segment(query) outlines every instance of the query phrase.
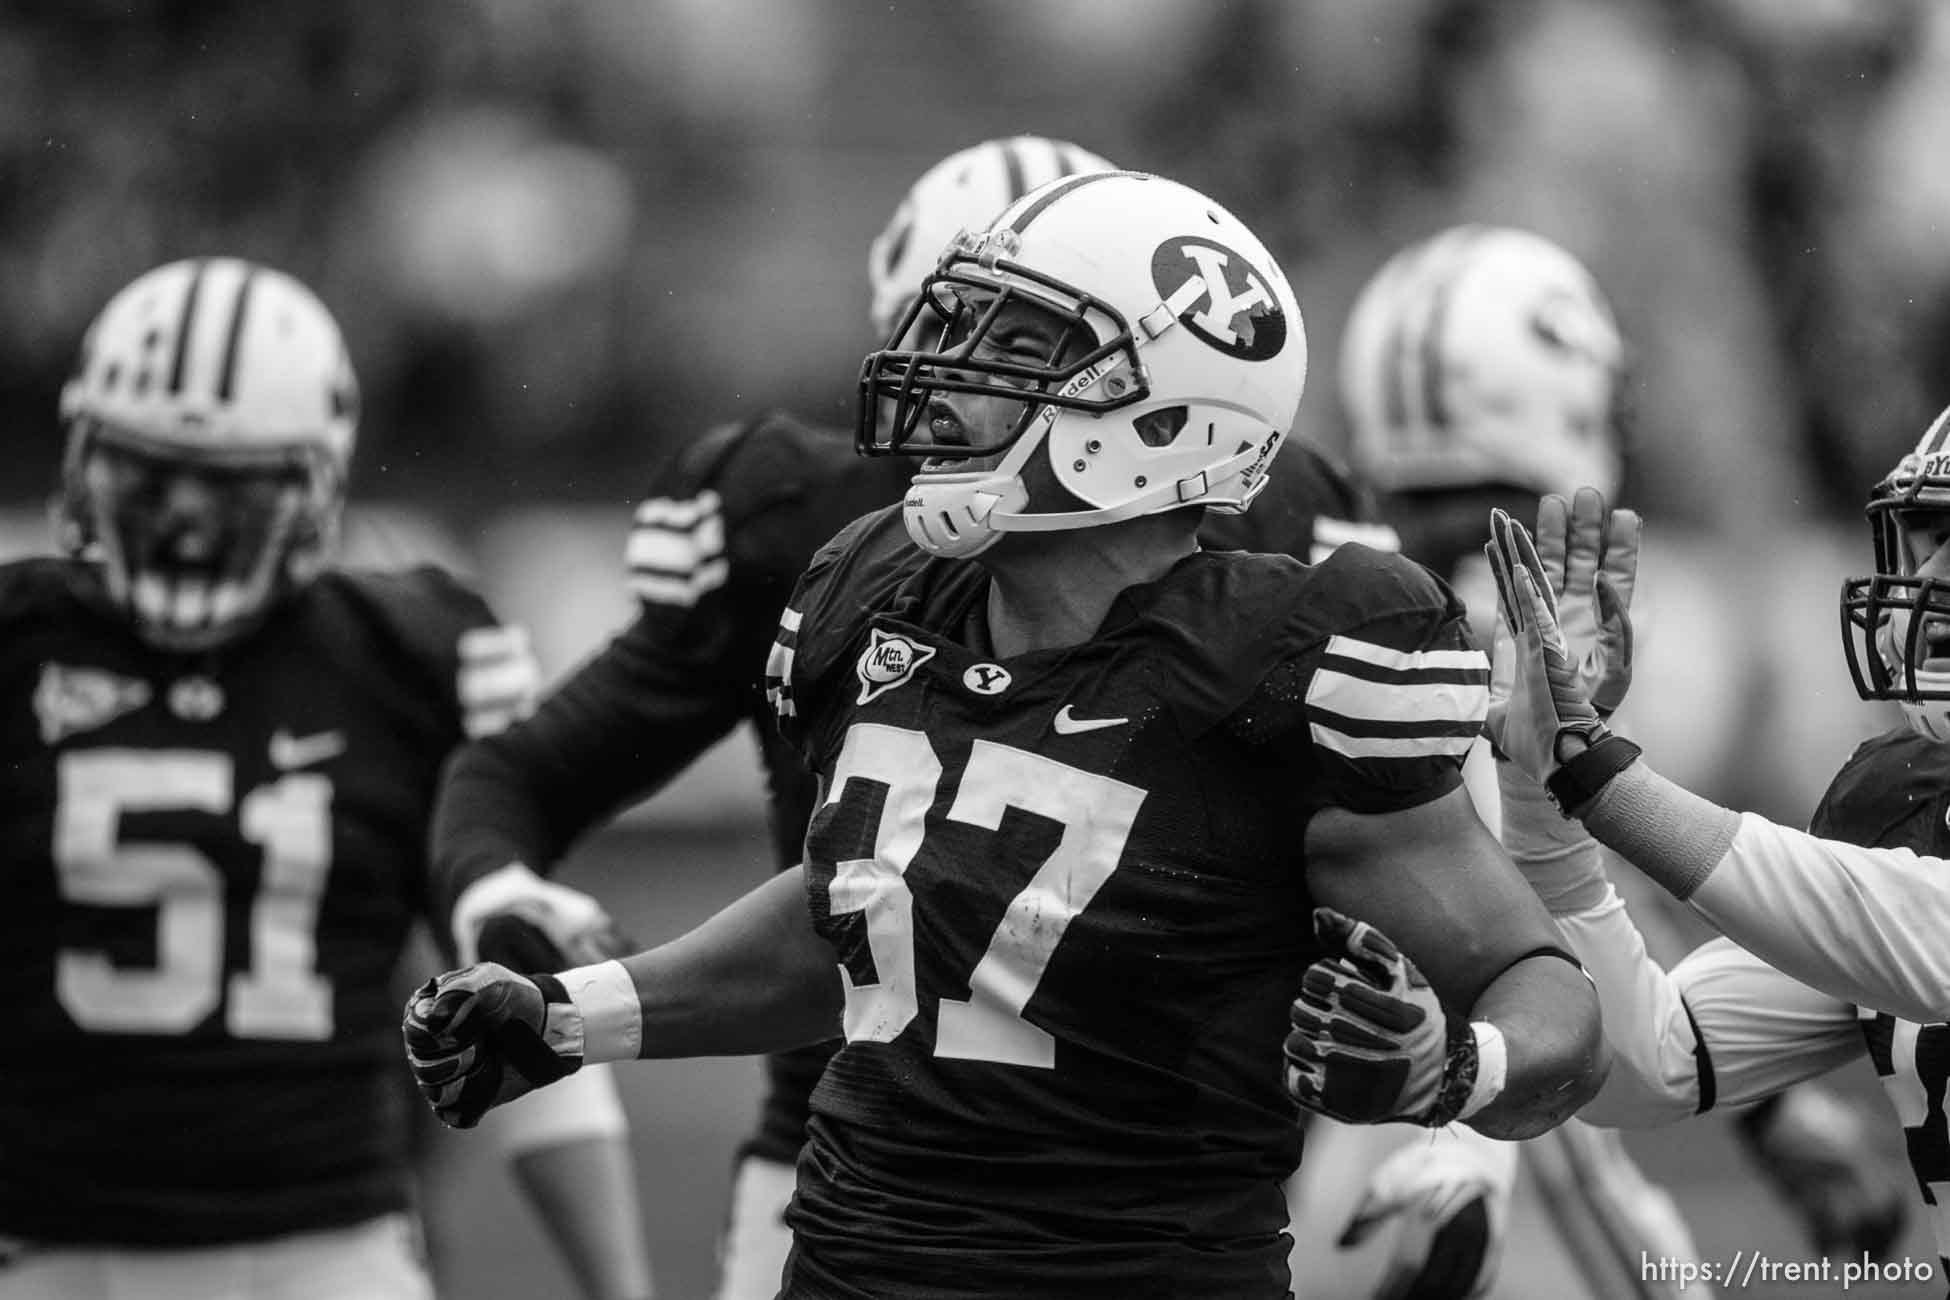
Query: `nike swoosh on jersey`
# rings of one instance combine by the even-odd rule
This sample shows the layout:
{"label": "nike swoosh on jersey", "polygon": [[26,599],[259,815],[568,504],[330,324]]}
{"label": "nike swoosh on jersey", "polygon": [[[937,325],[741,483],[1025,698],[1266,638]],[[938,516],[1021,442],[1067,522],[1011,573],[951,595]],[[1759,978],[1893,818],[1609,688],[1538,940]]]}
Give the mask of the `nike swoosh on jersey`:
{"label": "nike swoosh on jersey", "polygon": [[345,750],[346,740],[342,731],[331,730],[300,737],[280,729],[270,739],[270,762],[276,769],[287,770],[315,765],[338,756]]}
{"label": "nike swoosh on jersey", "polygon": [[1057,734],[1070,735],[1124,725],[1131,720],[1127,717],[1091,719],[1080,719],[1073,716],[1071,705],[1065,705],[1054,718],[1053,727]]}

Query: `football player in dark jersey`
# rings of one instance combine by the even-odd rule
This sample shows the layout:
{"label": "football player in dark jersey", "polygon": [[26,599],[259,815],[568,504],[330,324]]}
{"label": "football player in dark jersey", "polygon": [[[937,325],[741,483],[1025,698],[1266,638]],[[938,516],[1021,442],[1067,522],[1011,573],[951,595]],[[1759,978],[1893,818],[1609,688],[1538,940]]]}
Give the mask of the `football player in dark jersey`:
{"label": "football player in dark jersey", "polygon": [[[0,1061],[0,1296],[379,1299],[430,1295],[409,1207],[405,1098],[396,1088],[392,977],[413,923],[429,911],[424,841],[439,766],[457,743],[507,722],[533,694],[535,670],[520,630],[499,626],[480,599],[441,570],[351,571],[330,567],[357,421],[357,385],[336,323],[311,291],[284,273],[237,259],[174,262],[141,276],[109,301],[89,331],[61,403],[68,439],[56,515],[61,555],[0,566],[0,843],[0,1000],[12,1025]],[[538,1141],[516,1145],[533,1186],[596,1297],[648,1296],[649,1284],[625,1132],[576,1112],[549,1120],[510,1112]]]}
{"label": "football player in dark jersey", "polygon": [[[1383,511],[1404,538],[1404,550],[1446,577],[1469,605],[1479,643],[1487,643],[1496,612],[1495,590],[1481,546],[1484,520],[1493,506],[1533,519],[1542,495],[1572,495],[1583,484],[1614,496],[1624,469],[1625,346],[1606,296],[1590,272],[1570,252],[1529,230],[1465,224],[1413,244],[1389,260],[1357,295],[1338,365],[1353,462],[1383,495]],[[1698,1262],[1700,1256],[1672,1200],[1638,1171],[1615,1136],[1573,1121],[1525,1148],[1544,1209],[1566,1249],[1559,1252],[1593,1296],[1668,1294],[1670,1284],[1641,1280],[1640,1255]],[[1805,1091],[1742,1115],[1737,1132],[1774,1188],[1794,1206],[1818,1249],[1879,1255],[1901,1234],[1905,1206],[1865,1141],[1868,1119],[1813,1085]],[[1631,902],[1657,948],[1675,960],[1688,946],[1664,915],[1674,905],[1657,891],[1643,890]],[[1486,821],[1499,824],[1493,764],[1480,746],[1466,769]]]}
{"label": "football player in dark jersey", "polygon": [[[685,449],[639,509],[628,545],[630,586],[640,605],[631,626],[545,698],[532,718],[462,749],[450,764],[435,818],[433,861],[440,889],[455,899],[456,942],[470,960],[473,933],[491,917],[525,916],[540,943],[572,946],[586,929],[606,922],[600,905],[575,891],[541,879],[582,832],[661,787],[742,721],[752,721],[766,775],[769,816],[779,870],[798,865],[817,783],[778,732],[763,693],[763,666],[794,582],[820,546],[853,519],[899,499],[912,473],[905,461],[857,456],[850,433],[810,427],[781,412],[711,431]],[[869,251],[870,327],[882,339],[899,323],[944,246],[964,228],[978,228],[1028,189],[1061,176],[1110,169],[1113,164],[1068,142],[1019,135],[986,141],[946,156],[916,180]],[[767,1300],[774,1295],[791,1239],[784,1220],[814,1087],[837,1041],[770,1056],[758,1129],[741,1149],[721,1256],[719,1300]],[[1343,470],[1298,438],[1282,444],[1271,480],[1250,514],[1210,515],[1200,536],[1208,547],[1288,552],[1315,561],[1348,539],[1393,549],[1393,535],[1372,523],[1371,502]]]}
{"label": "football player in dark jersey", "polygon": [[[784,873],[684,938],[646,954],[532,980],[488,963],[430,981],[407,1006],[408,1055],[436,1112],[455,1125],[595,1060],[755,1051],[844,1034],[816,1090],[792,1208],[785,1297],[960,1296],[1280,1297],[1289,1289],[1283,1181],[1300,1156],[1293,1094],[1340,1117],[1471,1123],[1505,1137],[1543,1131],[1584,1101],[1605,1073],[1594,996],[1543,910],[1471,807],[1457,770],[1487,705],[1487,669],[1448,590],[1417,564],[1353,544],[1311,568],[1288,557],[1200,549],[1201,516],[1250,505],[1298,409],[1306,347],[1293,291],[1256,237],[1214,201],[1161,177],[1104,171],[1049,182],[954,242],[891,340],[927,319],[937,346],[872,353],[862,369],[860,441],[867,452],[926,457],[901,504],[858,520],[820,550],[793,593],[765,672],[774,712],[821,780],[801,868]],[[1348,1039],[1316,1058],[1280,1056],[1288,1022],[1320,1014]],[[1401,949],[1375,946],[1370,920],[1394,933]]]}

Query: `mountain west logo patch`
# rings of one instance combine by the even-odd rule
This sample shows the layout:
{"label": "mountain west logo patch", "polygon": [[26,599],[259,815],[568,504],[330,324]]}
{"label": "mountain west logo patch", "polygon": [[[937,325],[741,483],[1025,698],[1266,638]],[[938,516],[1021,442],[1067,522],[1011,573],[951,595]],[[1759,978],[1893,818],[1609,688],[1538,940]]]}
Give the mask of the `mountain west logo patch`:
{"label": "mountain west logo patch", "polygon": [[147,704],[152,696],[148,682],[120,676],[100,669],[70,667],[51,662],[44,665],[33,699],[42,741],[50,746],[67,736],[96,729]]}
{"label": "mountain west logo patch", "polygon": [[873,627],[870,642],[856,663],[856,671],[862,683],[862,689],[856,703],[863,704],[905,683],[919,666],[935,655],[935,649],[915,642],[906,636]]}
{"label": "mountain west logo patch", "polygon": [[1277,296],[1260,271],[1244,256],[1209,239],[1182,235],[1159,244],[1152,257],[1154,287],[1192,334],[1213,348],[1242,360],[1261,361],[1277,356],[1286,344],[1288,326]]}

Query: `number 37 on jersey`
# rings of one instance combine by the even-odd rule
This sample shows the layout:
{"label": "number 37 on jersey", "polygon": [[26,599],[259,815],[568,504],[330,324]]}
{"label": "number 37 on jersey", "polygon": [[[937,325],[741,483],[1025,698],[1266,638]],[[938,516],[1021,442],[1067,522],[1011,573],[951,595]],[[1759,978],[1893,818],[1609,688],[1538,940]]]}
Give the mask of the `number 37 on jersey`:
{"label": "number 37 on jersey", "polygon": [[[1010,809],[1039,816],[1058,826],[1054,847],[1013,895],[967,978],[967,997],[939,997],[934,1056],[1048,1069],[1055,1066],[1055,1039],[1022,1017],[1067,931],[1117,869],[1146,792],[1124,782],[1002,744],[976,738],[944,814],[946,823],[995,833]],[[824,894],[845,983],[844,1033],[848,1042],[892,1042],[919,1013],[914,896],[906,874],[923,847],[929,811],[939,796],[944,767],[924,732],[885,724],[857,723],[849,728],[808,839],[816,879],[830,869]],[[845,932],[852,916],[864,921],[864,948]]]}

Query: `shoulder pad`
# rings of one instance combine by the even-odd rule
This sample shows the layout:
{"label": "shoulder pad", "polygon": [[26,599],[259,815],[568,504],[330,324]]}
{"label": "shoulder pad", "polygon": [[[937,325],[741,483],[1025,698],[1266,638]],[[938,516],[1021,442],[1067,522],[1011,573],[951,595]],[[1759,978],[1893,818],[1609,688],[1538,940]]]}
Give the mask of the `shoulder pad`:
{"label": "shoulder pad", "polygon": [[1403,621],[1418,627],[1466,617],[1466,609],[1446,582],[1425,566],[1400,553],[1379,549],[1357,541],[1338,547],[1317,566],[1308,591],[1309,609],[1293,612],[1301,621],[1331,624],[1338,629]]}
{"label": "shoulder pad", "polygon": [[[1208,555],[1184,580],[1166,584],[1149,606],[1152,618],[1183,630],[1185,641],[1199,648],[1204,661],[1190,685],[1204,698],[1204,708],[1220,716],[1263,694],[1265,679],[1284,663],[1316,664],[1331,642],[1365,641],[1403,655],[1438,648],[1469,648],[1463,607],[1446,585],[1422,567],[1399,555],[1352,543],[1337,550],[1325,563],[1309,567],[1284,554],[1222,553]],[[1276,712],[1297,718],[1296,700]]]}
{"label": "shoulder pad", "polygon": [[94,580],[91,567],[74,560],[37,555],[0,564],[0,627],[44,618],[53,610],[74,601],[88,601],[83,589]]}
{"label": "shoulder pad", "polygon": [[1245,570],[1280,562],[1291,567],[1283,589],[1239,593],[1272,610],[1228,718],[1232,732],[1272,763],[1304,772],[1304,800],[1316,806],[1331,804],[1366,813],[1404,808],[1445,793],[1460,781],[1460,766],[1486,718],[1490,672],[1487,657],[1470,643],[1463,606],[1432,573],[1402,556],[1351,543],[1310,569],[1258,555],[1232,557]]}
{"label": "shoulder pad", "polygon": [[1950,796],[1950,747],[1927,740],[1903,726],[1863,742],[1834,777],[1810,821],[1811,834],[1869,847],[1907,847],[1925,856],[1941,856],[1950,846],[1950,828],[1945,825],[1946,798]]}

